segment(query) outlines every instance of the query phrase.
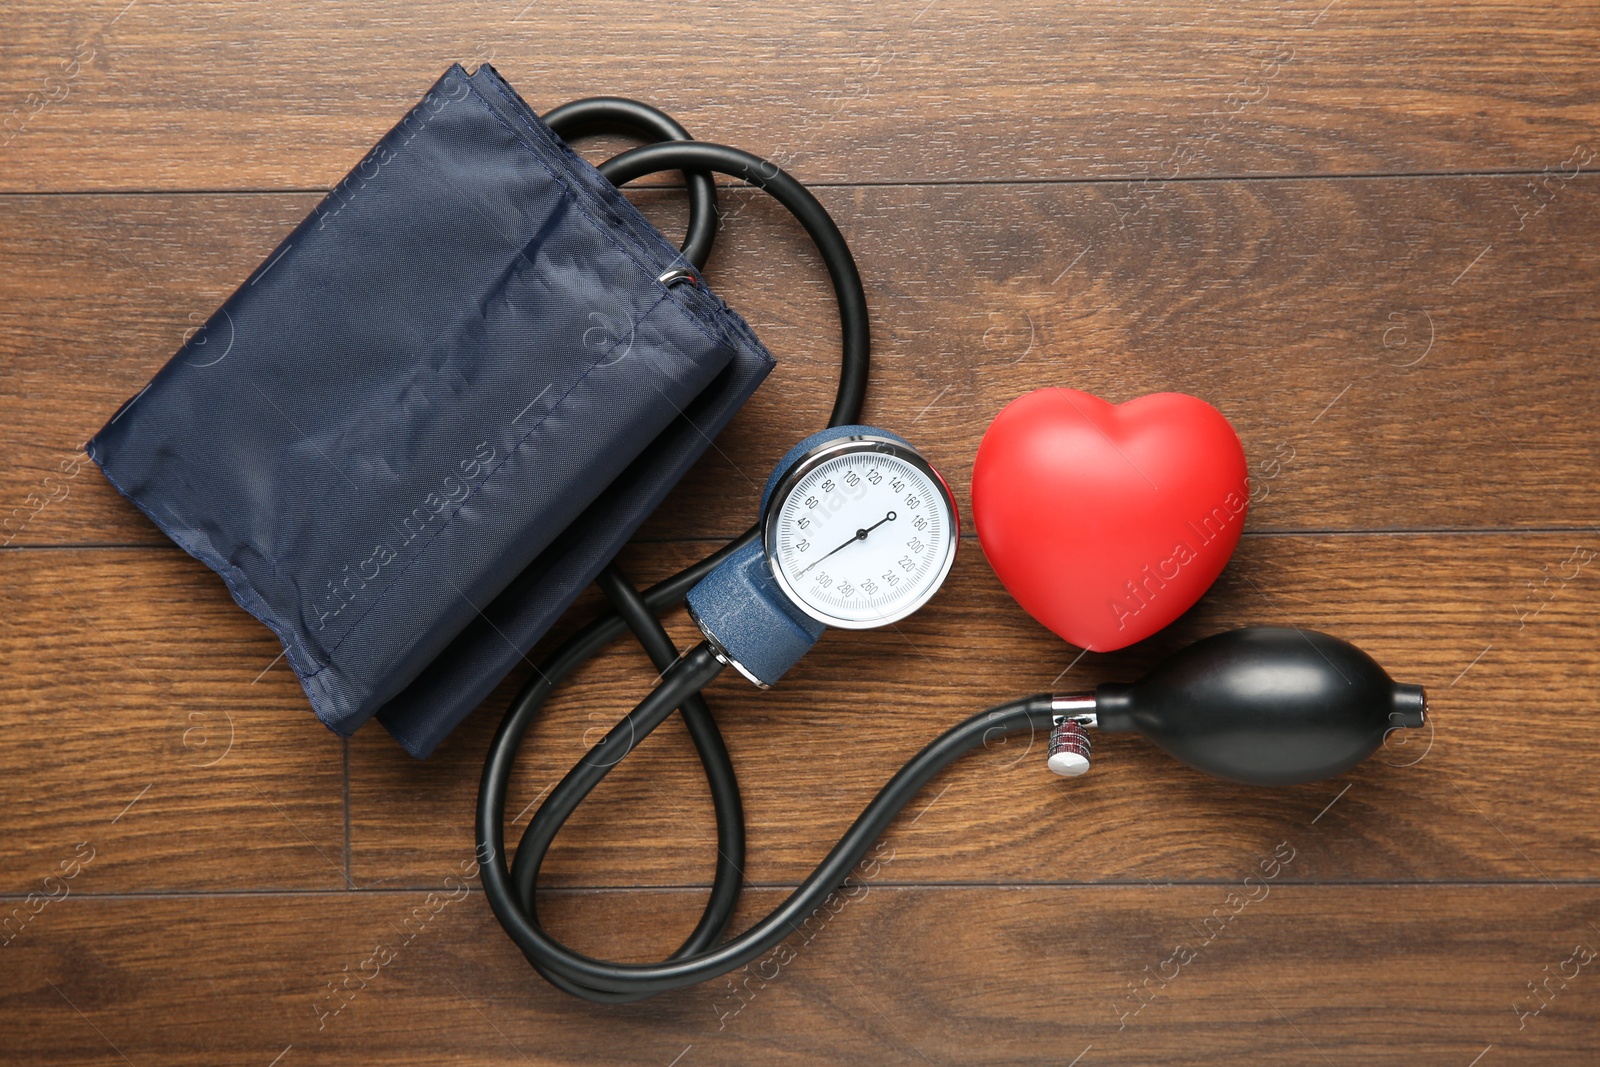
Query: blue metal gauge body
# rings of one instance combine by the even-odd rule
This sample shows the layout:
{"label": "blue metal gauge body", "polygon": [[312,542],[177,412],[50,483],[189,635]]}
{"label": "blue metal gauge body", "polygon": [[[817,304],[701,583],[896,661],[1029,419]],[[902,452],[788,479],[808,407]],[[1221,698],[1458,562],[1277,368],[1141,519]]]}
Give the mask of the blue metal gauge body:
{"label": "blue metal gauge body", "polygon": [[825,628],[866,629],[892,624],[920,608],[939,590],[953,563],[959,537],[959,516],[947,485],[925,458],[902,437],[871,426],[834,427],[804,439],[781,459],[763,491],[761,537],[736,552],[688,594],[689,609],[717,655],[759,686],[770,686],[812,646]]}

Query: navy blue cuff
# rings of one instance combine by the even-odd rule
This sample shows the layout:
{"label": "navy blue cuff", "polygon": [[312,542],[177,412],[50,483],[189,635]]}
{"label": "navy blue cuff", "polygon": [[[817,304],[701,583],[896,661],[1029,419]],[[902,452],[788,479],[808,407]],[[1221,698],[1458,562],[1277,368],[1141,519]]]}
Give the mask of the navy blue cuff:
{"label": "navy blue cuff", "polygon": [[574,154],[489,67],[469,76],[457,65],[372,150],[87,446],[108,478],[178,544],[221,574],[235,600],[276,632],[317,716],[342,735],[376,714],[413,754],[426,755],[488,694],[639,525],[771,369],[773,360],[746,324],[700,283],[666,287],[656,279],[682,262],[675,247],[590,165]]}

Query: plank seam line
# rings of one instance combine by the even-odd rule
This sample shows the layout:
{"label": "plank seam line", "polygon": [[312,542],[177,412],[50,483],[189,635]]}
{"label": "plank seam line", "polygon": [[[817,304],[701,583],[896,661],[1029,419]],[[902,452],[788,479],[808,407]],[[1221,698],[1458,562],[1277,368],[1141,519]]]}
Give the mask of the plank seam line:
{"label": "plank seam line", "polygon": [[[1433,536],[1543,536],[1567,534],[1593,534],[1596,525],[1586,523],[1569,526],[1507,527],[1499,526],[1463,527],[1286,528],[1244,531],[1245,538]],[[110,551],[137,550],[164,551],[183,551],[176,544],[158,542],[68,542],[56,544],[16,544],[0,546],[0,552]],[[636,538],[628,543],[634,546],[723,543],[737,535],[730,532],[727,536],[711,535]],[[971,537],[971,531],[964,531],[964,536]]]}
{"label": "plank seam line", "polygon": [[[1101,177],[1075,176],[1029,178],[1019,177],[976,179],[896,179],[843,181],[806,181],[807,187],[837,189],[876,188],[922,188],[1099,184],[1104,185],[1187,183],[1203,184],[1214,183],[1398,180],[1498,178],[1530,177],[1544,174],[1546,170],[1507,168],[1470,170],[1360,171],[1300,174],[1286,173],[1253,173],[1159,176],[1150,174]],[[279,187],[217,188],[136,188],[35,190],[15,189],[0,190],[1,197],[223,196],[328,194],[333,187]],[[634,188],[656,190],[682,190],[684,186],[677,183],[654,183]],[[733,190],[748,188],[740,183],[717,183],[719,188]],[[1600,171],[1580,169],[1574,178],[1592,176]]]}
{"label": "plank seam line", "polygon": [[[388,896],[445,891],[451,886],[420,884],[411,886],[385,886],[380,888],[268,889],[180,891],[131,891],[119,893],[73,893],[73,899],[108,902],[168,900],[323,897],[347,899],[357,896]],[[1014,892],[1058,890],[1133,890],[1197,888],[1224,888],[1237,886],[1238,879],[1190,881],[1024,882],[873,882],[874,888],[914,891],[952,891],[995,890]],[[1469,880],[1399,880],[1282,882],[1277,887],[1288,889],[1354,889],[1387,890],[1449,888],[1484,889],[1571,887],[1577,889],[1600,887],[1600,879],[1558,879],[1551,881],[1530,878],[1499,881]],[[650,885],[541,886],[540,893],[609,895],[616,894],[705,892],[710,883]],[[793,891],[799,883],[749,882],[745,889],[757,891]],[[0,894],[0,904],[18,904],[27,900],[26,894]],[[467,892],[481,896],[481,887],[469,887]]]}

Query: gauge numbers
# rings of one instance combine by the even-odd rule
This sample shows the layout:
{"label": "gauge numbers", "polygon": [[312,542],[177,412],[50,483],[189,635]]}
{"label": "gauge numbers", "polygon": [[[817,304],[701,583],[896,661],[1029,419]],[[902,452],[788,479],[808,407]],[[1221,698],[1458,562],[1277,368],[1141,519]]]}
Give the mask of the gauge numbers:
{"label": "gauge numbers", "polygon": [[826,448],[798,463],[779,485],[766,522],[766,550],[783,591],[808,615],[832,626],[859,629],[885,625],[909,615],[927,601],[941,585],[953,559],[957,535],[953,503],[941,479],[909,448],[886,441],[853,439],[842,447]]}

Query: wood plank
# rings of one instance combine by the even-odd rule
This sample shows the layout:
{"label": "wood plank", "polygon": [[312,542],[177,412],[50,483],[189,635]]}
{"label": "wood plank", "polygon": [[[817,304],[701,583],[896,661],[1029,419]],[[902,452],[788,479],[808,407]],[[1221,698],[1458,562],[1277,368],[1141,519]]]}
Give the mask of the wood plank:
{"label": "wood plank", "polygon": [[[0,714],[0,998],[6,1063],[783,1064],[787,1063],[1590,1065],[1600,1033],[1599,785],[1600,433],[1594,426],[1600,242],[1600,0],[1337,0],[1288,5],[892,3],[498,4],[485,0],[297,5],[12,1],[0,15]],[[972,452],[996,409],[1030,387],[1070,385],[1118,400],[1169,388],[1205,396],[1234,420],[1251,460],[1255,499],[1240,553],[1202,604],[1138,649],[1079,658],[1009,600],[969,535],[948,586],[927,609],[886,633],[832,634],[771,693],[720,678],[709,693],[741,774],[751,837],[740,929],[806,875],[883,780],[932,735],[990,702],[1133,677],[1191,639],[1248,622],[1315,626],[1351,639],[1432,695],[1432,725],[1337,780],[1285,790],[1248,790],[1200,777],[1133,737],[1099,738],[1094,771],[1070,783],[1047,774],[1038,737],[975,753],[931,783],[883,838],[858,888],[748,972],[635,1006],[596,1008],[547,987],[499,930],[470,871],[473,805],[484,751],[519,669],[431,762],[412,761],[374,725],[344,743],[317,723],[272,638],[75,452],[453,59],[493,62],[541,108],[590,92],[620,92],[663,104],[699,135],[764,152],[816,186],[854,245],[869,290],[877,355],[866,415],[923,443],[967,504]],[[769,463],[824,419],[836,374],[834,313],[824,277],[792,222],[759,194],[733,187],[710,279],[777,352],[781,368],[621,558],[640,584],[662,577],[746,526]],[[660,959],[698,916],[714,852],[707,792],[680,724],[670,722],[601,786],[553,850],[540,914],[575,947],[607,958]],[[559,693],[520,759],[513,822],[654,679],[643,656],[622,640]],[[682,230],[681,192],[659,175],[633,195],[667,233]],[[591,589],[544,648],[598,610]],[[680,611],[668,623],[681,645],[698,636]]]}
{"label": "wood plank", "polygon": [[[747,974],[628,1006],[594,1007],[545,986],[495,924],[481,893],[375,892],[113,900],[74,897],[51,905],[5,952],[0,989],[11,1009],[7,1056],[12,1064],[277,1063],[660,1065],[871,1063],[1143,1064],[1426,1063],[1591,1064],[1600,1011],[1594,976],[1596,888],[1534,886],[1302,887],[1260,879],[1268,849],[1213,886],[906,890],[869,880]],[[552,927],[590,952],[632,958],[662,950],[691,923],[696,893],[549,894],[541,907]],[[1291,860],[1281,878],[1314,853],[1298,825],[1275,842]],[[751,893],[750,910],[771,907],[778,893]],[[1544,1002],[1527,988],[1550,977]],[[352,990],[338,999],[329,982]]]}
{"label": "wood plank", "polygon": [[[1241,624],[1292,624],[1339,634],[1366,649],[1397,678],[1429,686],[1435,724],[1422,736],[1400,740],[1342,779],[1276,791],[1233,786],[1182,768],[1137,737],[1097,739],[1097,765],[1084,779],[1063,782],[1043,769],[1042,737],[971,756],[927,788],[888,836],[901,855],[896,876],[923,882],[1178,881],[1219,877],[1275,842],[1286,820],[1304,822],[1317,847],[1291,878],[1340,881],[1592,879],[1600,876],[1591,810],[1600,793],[1588,769],[1600,755],[1593,616],[1600,601],[1593,536],[1430,536],[1249,537],[1213,592],[1172,628],[1134,650],[1081,658],[1021,613],[969,542],[945,589],[928,607],[892,631],[829,635],[770,693],[725,676],[708,691],[741,776],[751,841],[745,873],[755,883],[793,883],[809,872],[883,782],[924,743],[948,726],[997,702],[1043,690],[1069,692],[1134,677],[1189,640]],[[681,727],[670,722],[607,778],[572,820],[545,868],[553,885],[704,884],[713,863],[714,834],[706,786]],[[353,873],[357,884],[436,885],[437,857],[470,845],[482,754],[519,677],[513,679],[428,762],[418,765],[376,730],[360,732],[350,742]],[[520,828],[536,800],[650,686],[654,671],[623,641],[558,692],[525,744],[507,813]],[[683,546],[635,546],[626,565],[640,583],[687,561]],[[681,648],[697,637],[680,612],[672,626]]]}
{"label": "wood plank", "polygon": [[[1337,879],[1595,877],[1593,828],[1584,816],[1597,788],[1585,770],[1599,746],[1593,686],[1594,543],[1565,536],[1251,537],[1208,601],[1145,649],[1072,663],[1075,654],[1027,619],[1003,593],[969,542],[944,594],[894,634],[833,635],[774,692],[760,695],[727,678],[712,691],[744,779],[753,835],[748,873],[759,882],[802,876],[898,763],[945,725],[1011,695],[1131,677],[1183,641],[1236,624],[1287,621],[1337,632],[1368,648],[1396,674],[1431,686],[1437,722],[1432,747],[1396,748],[1338,782],[1268,793],[1225,786],[1180,768],[1135,739],[1105,738],[1097,771],[1078,783],[1060,784],[1015,748],[973,757],[943,779],[893,834],[908,843],[904,868],[922,880],[1087,881],[1206,878],[1275,833],[1285,808],[1311,816],[1336,803],[1319,825],[1334,859],[1302,876]],[[5,888],[21,891],[52,871],[91,830],[134,835],[94,871],[100,889],[323,885],[341,878],[340,753],[281,664],[270,634],[229,602],[218,578],[174,549],[1,552],[6,643],[8,767],[0,799],[30,818],[8,838]],[[698,883],[707,876],[711,832],[703,785],[680,733],[670,726],[614,774],[579,815],[551,861],[551,877],[564,884]],[[433,884],[437,856],[468,843],[481,751],[517,677],[430,762],[418,765],[373,727],[353,739],[352,821],[356,884]],[[519,811],[580,754],[585,734],[612,721],[647,689],[651,673],[624,643],[563,691],[525,753],[513,807]],[[697,545],[639,546],[628,563],[642,582],[684,562]],[[211,744],[231,722],[235,746],[213,767]],[[110,822],[131,802],[147,821]],[[691,633],[680,614],[673,626],[685,646]],[[1540,803],[1528,803],[1530,782],[1541,782]]]}
{"label": "wood plank", "polygon": [[51,892],[64,864],[89,856],[72,888],[97,892],[335,887],[345,885],[344,743],[309,717],[303,695],[282,686],[251,683],[280,651],[273,635],[233,605],[220,580],[177,550],[0,552],[0,738],[0,808],[11,815],[0,851],[0,893]]}
{"label": "wood plank", "polygon": [[[1256,479],[1250,530],[1583,526],[1600,513],[1600,435],[1583,400],[1596,392],[1590,353],[1600,330],[1593,293],[1600,275],[1600,182],[1585,174],[1535,202],[1522,178],[1175,183],[1121,228],[1116,185],[822,189],[852,241],[869,285],[877,353],[866,415],[922,440],[965,501],[971,458],[987,422],[1004,403],[1032,387],[1070,384],[1118,401],[1155,390],[1185,390],[1215,402],[1240,430]],[[0,320],[0,450],[15,458],[0,473],[0,521],[15,544],[160,543],[160,535],[90,467],[68,480],[56,471],[316,201],[301,195],[0,198]],[[793,225],[756,194],[735,193],[711,273],[721,292],[753,321],[782,364],[642,536],[730,536],[749,522],[768,464],[825,419],[836,375],[834,314],[822,274]],[[646,193],[641,200],[674,233],[682,216],[675,197]]]}
{"label": "wood plank", "polygon": [[1578,144],[1595,145],[1600,103],[1582,89],[1600,77],[1600,28],[1593,4],[1372,0],[1219,7],[1211,4],[939,5],[917,0],[878,4],[707,3],[677,10],[621,2],[524,5],[434,0],[405,4],[167,6],[103,0],[65,10],[49,0],[18,0],[7,5],[0,84],[0,190],[325,187],[335,183],[453,61],[491,60],[541,109],[584,94],[634,95],[671,110],[698,136],[769,154],[811,181],[995,180],[1050,177],[1158,179],[1206,175],[1532,170],[1558,166]]}

